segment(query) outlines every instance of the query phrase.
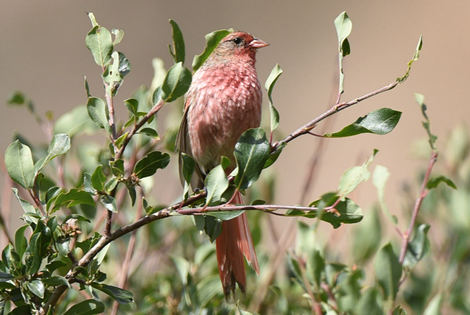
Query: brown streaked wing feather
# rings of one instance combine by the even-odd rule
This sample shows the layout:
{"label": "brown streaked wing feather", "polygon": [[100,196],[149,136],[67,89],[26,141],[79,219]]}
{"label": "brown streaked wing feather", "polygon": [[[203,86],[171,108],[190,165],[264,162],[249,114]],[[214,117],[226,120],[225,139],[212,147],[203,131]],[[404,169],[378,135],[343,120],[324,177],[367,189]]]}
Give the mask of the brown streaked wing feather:
{"label": "brown streaked wing feather", "polygon": [[[184,183],[184,179],[182,171],[182,153],[184,153],[192,157],[193,157],[191,147],[188,131],[188,125],[187,118],[190,106],[188,106],[188,100],[185,105],[185,109],[177,136],[176,141],[176,146],[178,153],[179,171],[179,175],[181,183]],[[197,163],[195,163],[195,170],[192,176],[191,185],[192,189],[204,187],[203,180],[204,176],[202,171]]]}

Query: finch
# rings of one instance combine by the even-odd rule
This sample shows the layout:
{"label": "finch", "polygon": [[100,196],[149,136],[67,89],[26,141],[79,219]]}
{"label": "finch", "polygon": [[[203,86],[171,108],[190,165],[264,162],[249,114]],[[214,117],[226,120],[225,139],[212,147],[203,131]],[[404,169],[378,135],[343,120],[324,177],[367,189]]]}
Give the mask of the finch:
{"label": "finch", "polygon": [[[233,32],[223,38],[203,65],[196,71],[186,96],[184,113],[179,132],[177,146],[180,153],[185,153],[191,156],[197,164],[196,170],[191,185],[195,188],[203,188],[204,176],[214,167],[220,164],[221,156],[227,156],[231,162],[227,175],[235,168],[234,147],[242,133],[248,129],[259,127],[261,118],[261,110],[262,94],[255,67],[257,50],[269,44],[244,32]],[[246,277],[243,256],[254,269],[259,274],[259,267],[245,213],[222,223],[222,231],[216,239],[216,251],[219,273],[225,296],[235,292],[236,283],[244,293],[246,286]],[[231,202],[237,204],[243,203],[241,193],[237,191]]]}

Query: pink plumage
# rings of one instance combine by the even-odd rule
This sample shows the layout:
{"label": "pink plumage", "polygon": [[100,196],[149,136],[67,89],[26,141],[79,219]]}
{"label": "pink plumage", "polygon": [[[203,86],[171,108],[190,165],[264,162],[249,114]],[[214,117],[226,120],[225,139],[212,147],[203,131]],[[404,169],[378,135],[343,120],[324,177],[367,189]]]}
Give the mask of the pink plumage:
{"label": "pink plumage", "polygon": [[[258,127],[260,123],[262,94],[255,67],[256,56],[256,49],[269,45],[245,32],[235,32],[226,36],[203,65],[194,75],[192,83],[186,95],[185,112],[180,129],[178,145],[180,151],[192,156],[198,165],[197,179],[192,182],[194,186],[202,187],[203,177],[210,169],[219,164],[222,155],[230,158],[232,163],[231,168],[235,168],[235,162],[233,154],[235,144],[243,132],[250,128]],[[235,282],[244,291],[246,284],[246,279],[243,261],[243,255],[258,273],[259,268],[250,233],[247,224],[246,214],[243,214],[237,218],[223,222],[221,234],[216,240],[217,257],[222,284],[226,295],[235,289]],[[238,191],[232,202],[242,203],[241,195]]]}

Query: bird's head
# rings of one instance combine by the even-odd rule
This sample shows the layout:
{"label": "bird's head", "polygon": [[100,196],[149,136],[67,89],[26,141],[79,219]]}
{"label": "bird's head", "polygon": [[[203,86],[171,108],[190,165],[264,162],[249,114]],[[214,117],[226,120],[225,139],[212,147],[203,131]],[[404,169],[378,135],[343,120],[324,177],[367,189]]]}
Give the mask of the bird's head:
{"label": "bird's head", "polygon": [[268,46],[269,44],[259,39],[255,38],[251,35],[247,33],[243,32],[233,32],[223,38],[215,50],[214,54],[223,57],[246,57],[250,58],[255,59],[256,51],[257,49]]}

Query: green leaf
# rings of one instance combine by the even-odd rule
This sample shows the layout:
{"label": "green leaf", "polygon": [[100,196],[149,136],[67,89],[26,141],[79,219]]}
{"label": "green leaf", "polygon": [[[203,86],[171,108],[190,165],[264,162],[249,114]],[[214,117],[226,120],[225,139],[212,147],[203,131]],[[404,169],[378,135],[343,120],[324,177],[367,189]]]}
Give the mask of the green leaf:
{"label": "green leaf", "polygon": [[278,79],[283,72],[284,71],[280,68],[279,64],[276,64],[272,70],[266,81],[265,86],[266,89],[268,94],[270,109],[270,120],[271,132],[278,128],[279,122],[279,114],[276,108],[274,107],[272,99],[272,92],[275,85]]}
{"label": "green leaf", "polygon": [[192,177],[195,169],[195,162],[193,158],[189,155],[185,153],[181,152],[179,157],[181,165],[180,168],[180,179],[185,182],[184,183],[183,194],[184,198],[186,198],[189,191],[191,180]]}
{"label": "green leaf", "polygon": [[86,76],[84,76],[84,86],[87,98],[87,99],[91,97],[88,81]]}
{"label": "green leaf", "polygon": [[442,293],[438,293],[440,294],[435,295],[429,303],[424,311],[423,315],[440,315],[441,313],[441,309],[443,300],[443,296]]}
{"label": "green leaf", "polygon": [[346,137],[364,133],[370,133],[380,135],[384,135],[392,131],[398,123],[401,116],[401,112],[397,111],[387,108],[382,108],[357,119],[355,122],[345,127],[340,131],[330,134],[325,134],[324,137]]}
{"label": "green leaf", "polygon": [[101,195],[100,198],[100,202],[104,205],[106,209],[113,212],[117,212],[117,208],[115,198],[109,195]]}
{"label": "green leaf", "polygon": [[182,33],[178,25],[174,20],[170,19],[169,22],[170,23],[172,28],[172,32],[173,46],[169,45],[169,50],[175,62],[176,63],[180,62],[184,63],[185,59],[185,45]]}
{"label": "green leaf", "polygon": [[360,166],[356,166],[351,168],[344,173],[341,178],[338,188],[338,196],[344,197],[351,193],[360,183],[369,179],[370,175],[368,168],[369,165],[373,160],[378,151],[374,149],[372,154],[367,161]]}
{"label": "green leaf", "polygon": [[30,282],[27,282],[26,285],[31,292],[38,297],[42,299],[43,298],[44,298],[45,287],[43,283],[39,280],[37,279]]}
{"label": "green leaf", "polygon": [[70,139],[68,135],[64,133],[60,134],[55,134],[49,146],[47,155],[38,161],[35,165],[35,174],[39,173],[45,166],[45,165],[56,157],[64,154],[69,151],[70,147]]}
{"label": "green leaf", "polygon": [[16,91],[8,98],[7,103],[10,105],[24,105],[26,102],[26,96],[20,91]]}
{"label": "green leaf", "polygon": [[378,293],[376,287],[370,287],[364,292],[359,300],[355,309],[357,314],[380,315],[385,314],[384,310],[378,303]]}
{"label": "green leaf", "polygon": [[392,245],[389,243],[384,246],[381,249],[375,257],[374,266],[376,277],[379,284],[383,291],[384,298],[389,301],[393,301],[397,293],[400,279],[402,272],[402,267],[399,262],[397,257],[393,251]]}
{"label": "green leaf", "polygon": [[321,282],[322,281],[321,277],[325,270],[325,261],[320,251],[318,250],[314,250],[312,256],[311,261],[313,273],[313,277],[314,281],[317,286],[317,288],[320,288]]}
{"label": "green leaf", "polygon": [[139,105],[137,100],[132,98],[124,101],[125,104],[127,108],[132,116],[137,116],[138,114],[138,105]]}
{"label": "green leaf", "polygon": [[220,235],[222,228],[222,221],[214,216],[208,215],[194,215],[193,217],[195,221],[196,225],[197,228],[202,231],[203,230],[209,237],[211,242],[212,242]]}
{"label": "green leaf", "polygon": [[232,210],[230,211],[222,211],[212,212],[208,212],[207,215],[210,216],[214,217],[222,221],[225,221],[233,219],[239,216],[245,212],[244,210]]}
{"label": "green leaf", "polygon": [[339,51],[338,58],[339,76],[338,91],[341,95],[344,91],[344,87],[343,58],[350,54],[350,46],[349,42],[347,38],[350,34],[352,29],[352,22],[351,20],[345,11],[344,11],[338,15],[334,21],[335,26],[338,40],[338,53]]}
{"label": "green leaf", "polygon": [[20,197],[18,193],[18,189],[14,187],[13,186],[12,190],[15,196],[16,197],[25,213],[31,213],[35,214],[37,213],[36,209],[33,205],[21,198]]}
{"label": "green leaf", "polygon": [[117,287],[99,283],[92,282],[94,283],[90,284],[96,289],[101,291],[108,295],[114,299],[121,304],[125,304],[130,303],[134,301],[132,292]]}
{"label": "green leaf", "polygon": [[109,62],[113,48],[113,43],[111,33],[105,28],[98,25],[92,13],[89,13],[89,17],[92,23],[93,28],[90,30],[85,39],[86,46],[91,52],[95,61],[99,66],[103,67]]}
{"label": "green leaf", "polygon": [[377,165],[374,170],[373,177],[373,185],[377,188],[379,203],[381,209],[390,220],[395,224],[397,224],[397,220],[396,216],[393,216],[389,210],[385,202],[385,186],[390,174],[387,168],[381,165]]}
{"label": "green leaf", "polygon": [[104,173],[103,172],[103,166],[101,165],[99,165],[95,170],[92,175],[91,177],[91,181],[93,188],[94,188],[98,191],[104,192],[103,191],[105,190],[104,185],[106,181],[106,177]]}
{"label": "green leaf", "polygon": [[25,230],[30,226],[28,224],[17,229],[15,233],[15,250],[21,259],[27,247],[27,240],[24,235]]}
{"label": "green leaf", "polygon": [[115,140],[115,146],[119,148],[121,148],[125,140],[127,139],[129,132],[126,132],[124,133]]}
{"label": "green leaf", "polygon": [[29,147],[23,144],[18,140],[16,140],[8,146],[5,152],[5,164],[9,175],[14,181],[20,185],[25,188],[31,188],[34,184],[34,165],[31,151]]}
{"label": "green leaf", "polygon": [[382,226],[379,214],[378,213],[378,209],[375,207],[365,215],[363,222],[356,227],[352,238],[353,248],[352,252],[355,262],[361,265],[365,263],[372,257],[379,247],[381,241],[382,233]]}
{"label": "green leaf", "polygon": [[82,204],[94,206],[95,202],[89,192],[88,192],[73,188],[68,192],[60,192],[55,199],[53,209],[56,210],[62,207],[70,208],[76,205]]}
{"label": "green leaf", "polygon": [[170,161],[170,157],[167,153],[163,153],[159,151],[155,151],[148,154],[135,165],[134,172],[138,178],[142,178],[150,176],[154,174],[158,169],[162,169],[166,167]]}
{"label": "green leaf", "polygon": [[187,260],[182,257],[176,256],[171,256],[171,258],[176,267],[177,270],[183,284],[184,285],[188,284],[187,283],[188,277],[190,269],[190,264]]}
{"label": "green leaf", "polygon": [[149,128],[144,128],[139,131],[140,134],[143,134],[150,137],[154,138],[158,138],[159,136],[156,130],[153,128],[147,127]]}
{"label": "green leaf", "polygon": [[444,183],[448,186],[454,189],[457,189],[457,187],[454,182],[450,179],[442,175],[436,177],[434,177],[429,180],[426,186],[427,189],[431,189],[436,188],[439,184]]}
{"label": "green leaf", "polygon": [[237,162],[238,173],[234,181],[238,189],[245,189],[251,186],[258,178],[270,154],[270,146],[263,129],[261,128],[254,128],[246,131],[242,134],[235,146],[234,154]]}
{"label": "green leaf", "polygon": [[194,57],[192,65],[193,71],[197,71],[198,70],[224,37],[233,32],[233,29],[221,29],[223,30],[218,30],[205,35],[206,45],[204,51],[200,54]]}
{"label": "green leaf", "polygon": [[420,224],[416,229],[414,235],[412,239],[408,244],[403,265],[408,268],[412,268],[422,259],[429,249],[429,241],[427,237],[428,232],[430,227],[428,224]]}
{"label": "green leaf", "polygon": [[333,193],[326,193],[318,200],[312,202],[311,206],[317,207],[321,210],[311,211],[291,210],[286,212],[287,215],[292,216],[298,216],[310,218],[319,217],[321,221],[329,222],[334,228],[338,228],[343,223],[348,224],[360,222],[363,217],[362,209],[358,205],[348,198],[346,198],[335,205],[335,211],[328,211],[322,210],[326,207],[332,206],[340,197]]}
{"label": "green leaf", "polygon": [[432,134],[430,127],[430,121],[428,116],[426,112],[427,111],[427,107],[425,103],[424,102],[424,95],[417,93],[415,93],[415,97],[416,101],[420,107],[421,109],[422,114],[425,120],[422,123],[424,129],[425,129],[428,136],[428,142],[430,146],[431,150],[435,151],[435,143],[437,139],[436,135]]}
{"label": "green leaf", "polygon": [[96,126],[90,118],[86,106],[77,106],[72,110],[59,117],[55,123],[54,128],[54,133],[66,133],[70,137],[80,133],[89,133],[95,130]]}
{"label": "green leaf", "polygon": [[105,308],[103,303],[97,300],[92,299],[88,299],[88,300],[83,301],[74,305],[67,310],[64,314],[65,315],[86,315],[99,314],[104,312]]}
{"label": "green leaf", "polygon": [[120,29],[112,29],[111,32],[113,35],[114,36],[113,45],[114,46],[120,43],[122,40],[124,36],[124,31]]}
{"label": "green leaf", "polygon": [[[111,56],[112,60],[105,68],[103,75],[103,80],[106,84],[106,88],[108,91],[108,93],[114,96],[116,94],[119,87],[122,81],[122,77],[119,70],[120,64],[120,57],[118,52],[114,51]],[[127,58],[123,55],[122,55],[124,59],[128,62]]]}
{"label": "green leaf", "polygon": [[155,89],[153,94],[152,97],[152,104],[154,105],[158,104],[163,97],[162,87],[160,86]]}
{"label": "green leaf", "polygon": [[129,196],[131,199],[131,205],[134,206],[136,199],[136,191],[135,186],[131,184],[126,182],[126,186],[128,190],[129,194]]}
{"label": "green leaf", "polygon": [[270,166],[275,163],[275,162],[278,158],[286,145],[284,142],[283,144],[276,146],[275,150],[270,152],[269,156],[264,165],[263,168],[266,168]]}
{"label": "green leaf", "polygon": [[229,183],[222,165],[219,165],[212,169],[207,175],[204,181],[204,184],[207,190],[206,205],[217,204],[221,199],[223,194],[229,186]]}
{"label": "green leaf", "polygon": [[109,131],[110,129],[108,122],[108,116],[105,103],[102,99],[94,97],[90,97],[88,100],[87,105],[87,109],[89,117],[93,120],[98,127],[106,130]]}
{"label": "green leaf", "polygon": [[162,85],[162,98],[167,102],[171,102],[175,100],[179,97],[184,95],[188,89],[191,83],[192,77],[191,73],[188,69],[183,66],[182,62],[178,62],[169,69],[165,78]]}
{"label": "green leaf", "polygon": [[334,23],[337,35],[338,41],[338,48],[343,57],[350,53],[350,49],[347,37],[351,34],[352,26],[352,22],[347,13],[344,11],[335,18]]}

